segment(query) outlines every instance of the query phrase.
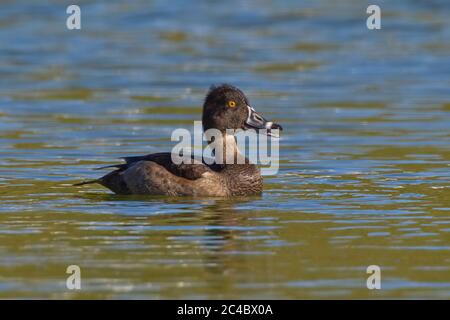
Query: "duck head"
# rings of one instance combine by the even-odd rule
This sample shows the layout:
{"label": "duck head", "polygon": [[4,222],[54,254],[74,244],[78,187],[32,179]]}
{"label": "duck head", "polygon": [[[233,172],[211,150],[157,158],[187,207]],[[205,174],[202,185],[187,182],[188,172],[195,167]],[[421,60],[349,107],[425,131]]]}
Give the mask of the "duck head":
{"label": "duck head", "polygon": [[250,129],[254,129],[260,133],[266,134],[270,136],[275,136],[271,130],[278,129],[280,132],[283,128],[278,124],[267,120],[261,115],[256,112],[251,106],[245,94],[239,88],[226,84],[218,86],[212,86],[206,96],[203,108],[203,117],[202,119],[204,131],[211,129],[217,129],[224,133],[228,129],[241,129],[245,130]]}

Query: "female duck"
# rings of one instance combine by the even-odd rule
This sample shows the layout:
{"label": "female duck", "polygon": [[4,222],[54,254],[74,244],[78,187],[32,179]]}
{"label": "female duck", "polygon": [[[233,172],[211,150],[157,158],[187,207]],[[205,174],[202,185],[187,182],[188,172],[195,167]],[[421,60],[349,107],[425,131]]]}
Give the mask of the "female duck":
{"label": "female duck", "polygon": [[[142,156],[124,157],[125,163],[107,167],[115,167],[115,170],[96,180],[79,183],[78,185],[93,183],[98,183],[118,194],[141,194],[179,196],[214,196],[223,197],[252,195],[261,193],[263,183],[259,168],[239,153],[234,135],[227,134],[227,129],[256,129],[269,134],[274,129],[282,130],[280,125],[267,121],[250,107],[248,100],[244,93],[236,87],[227,84],[211,88],[206,97],[203,107],[202,123],[205,133],[209,129],[219,130],[222,141],[214,141],[216,146],[223,142],[223,152],[216,152],[213,164],[207,164],[203,161],[195,161],[191,163],[177,164],[173,162],[171,153],[159,153]],[[223,157],[231,152],[236,162],[230,163],[218,157]]]}

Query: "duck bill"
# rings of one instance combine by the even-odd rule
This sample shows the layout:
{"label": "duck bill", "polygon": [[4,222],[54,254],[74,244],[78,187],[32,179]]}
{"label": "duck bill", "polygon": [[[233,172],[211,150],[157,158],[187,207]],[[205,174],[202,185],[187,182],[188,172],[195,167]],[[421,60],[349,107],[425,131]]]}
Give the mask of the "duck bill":
{"label": "duck bill", "polygon": [[248,116],[246,122],[245,120],[245,125],[246,129],[251,129],[249,128],[255,129],[260,133],[279,138],[279,131],[282,131],[282,127],[280,125],[270,121],[268,121],[254,110],[251,106],[247,106],[248,110]]}

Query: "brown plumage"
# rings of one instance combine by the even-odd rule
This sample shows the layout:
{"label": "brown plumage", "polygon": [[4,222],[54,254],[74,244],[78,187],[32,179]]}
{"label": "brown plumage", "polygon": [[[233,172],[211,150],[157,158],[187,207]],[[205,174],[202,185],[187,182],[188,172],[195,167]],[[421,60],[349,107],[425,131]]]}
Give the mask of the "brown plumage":
{"label": "brown plumage", "polygon": [[[218,87],[212,87],[206,97],[203,109],[203,126],[205,130],[211,128],[221,130],[225,148],[234,152],[236,158],[244,159],[243,164],[215,164],[209,165],[203,161],[195,160],[190,164],[174,164],[170,153],[159,153],[142,156],[124,158],[125,163],[102,168],[115,167],[115,170],[96,180],[83,182],[75,185],[80,186],[85,184],[98,183],[118,194],[140,194],[178,196],[215,196],[219,197],[242,196],[258,194],[262,192],[263,180],[258,167],[239,154],[234,136],[226,135],[226,129],[245,129],[249,128],[266,129],[282,129],[279,125],[267,121],[253,110],[249,105],[248,100],[240,90],[230,85],[222,85]],[[229,101],[235,102],[234,106],[230,107]]]}

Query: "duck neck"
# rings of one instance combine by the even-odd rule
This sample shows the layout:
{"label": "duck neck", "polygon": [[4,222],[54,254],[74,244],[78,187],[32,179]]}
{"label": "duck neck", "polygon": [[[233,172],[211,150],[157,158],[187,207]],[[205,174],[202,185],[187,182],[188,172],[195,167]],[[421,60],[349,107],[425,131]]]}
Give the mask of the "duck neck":
{"label": "duck neck", "polygon": [[249,160],[245,156],[241,154],[238,148],[235,136],[227,133],[222,133],[221,135],[215,136],[213,140],[208,138],[209,144],[213,151],[215,159],[215,163],[223,165],[244,164],[249,164]]}

